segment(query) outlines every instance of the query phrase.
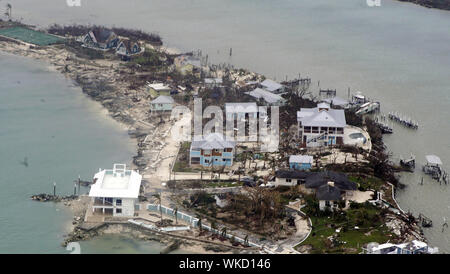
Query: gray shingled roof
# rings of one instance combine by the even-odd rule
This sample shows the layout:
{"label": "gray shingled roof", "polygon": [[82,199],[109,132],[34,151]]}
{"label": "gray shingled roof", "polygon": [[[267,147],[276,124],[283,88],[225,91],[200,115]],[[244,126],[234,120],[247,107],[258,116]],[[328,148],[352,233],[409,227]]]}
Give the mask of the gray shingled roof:
{"label": "gray shingled roof", "polygon": [[152,101],[150,102],[153,104],[173,104],[174,102],[173,98],[169,96],[166,96],[162,95],[158,97]]}
{"label": "gray shingled roof", "polygon": [[261,83],[262,86],[267,90],[271,92],[272,92],[279,89],[283,87],[282,85],[270,79],[267,79],[262,82]]}
{"label": "gray shingled roof", "polygon": [[299,179],[305,179],[312,174],[310,172],[306,172],[295,170],[277,170],[275,174],[276,177],[279,178]]}
{"label": "gray shingled roof", "polygon": [[260,88],[257,88],[252,91],[248,92],[245,93],[257,99],[263,98],[266,102],[270,104],[275,103],[279,102],[277,101],[282,101],[283,99],[284,98],[279,95],[275,94],[268,91]]}
{"label": "gray shingled roof", "polygon": [[306,178],[305,186],[308,188],[314,188],[316,189],[324,185],[328,184],[329,181],[334,182],[335,187],[337,187],[342,190],[356,190],[357,184],[349,180],[346,174],[330,171],[325,171],[323,172],[311,173],[311,175]]}
{"label": "gray shingled roof", "polygon": [[317,199],[320,200],[332,201],[336,201],[341,199],[341,192],[339,188],[331,186],[327,184],[325,185],[323,185],[317,189],[316,196]]}
{"label": "gray shingled roof", "polygon": [[212,133],[202,138],[196,139],[194,137],[194,140],[191,145],[191,149],[209,149],[207,150],[214,149],[234,148],[235,146],[234,142],[224,140],[224,138],[222,134],[216,133]]}

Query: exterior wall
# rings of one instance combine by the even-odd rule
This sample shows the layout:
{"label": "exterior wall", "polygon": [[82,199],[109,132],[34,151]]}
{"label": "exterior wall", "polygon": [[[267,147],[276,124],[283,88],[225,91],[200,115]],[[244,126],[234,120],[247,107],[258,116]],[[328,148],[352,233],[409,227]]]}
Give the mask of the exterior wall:
{"label": "exterior wall", "polygon": [[154,97],[161,95],[170,96],[170,90],[160,90],[158,91],[152,88],[148,88],[148,90],[152,96],[156,96]]}
{"label": "exterior wall", "polygon": [[305,136],[306,138],[306,142],[310,140],[319,136],[325,132],[328,132],[328,134],[324,136],[319,140],[317,140],[314,142],[306,143],[307,148],[308,147],[312,147],[323,146],[334,145],[338,144],[338,138],[344,138],[345,128],[342,128],[342,133],[337,133],[337,128],[333,128],[336,130],[333,130],[327,127],[317,127],[317,130],[313,133],[311,128],[310,132],[305,132],[305,127],[301,126],[301,122],[298,122],[298,126],[299,130],[298,134],[300,139],[302,140],[302,143],[305,143]]}
{"label": "exterior wall", "polygon": [[173,104],[163,104],[153,103],[150,105],[150,109],[153,111],[171,111],[173,106]]}
{"label": "exterior wall", "polygon": [[290,167],[291,169],[302,170],[306,170],[311,169],[312,165],[309,163],[290,163]]}
{"label": "exterior wall", "polygon": [[202,155],[201,151],[196,151],[191,149],[190,152],[190,165],[194,165],[192,159],[193,157],[198,158],[200,158],[199,165],[201,165],[205,167],[220,166],[232,166],[233,162],[234,152],[234,148],[232,152],[219,152],[220,155],[213,155],[212,152],[208,154],[212,156],[206,156]]}
{"label": "exterior wall", "polygon": [[[113,198],[112,197],[113,201],[111,204],[97,205],[93,204],[93,210],[98,209],[112,209],[113,211],[113,216],[116,217],[130,217],[134,216],[136,199],[130,198]],[[117,209],[121,209],[122,211],[121,213],[117,213]],[[121,204],[116,202],[118,201],[116,200],[121,200]],[[94,200],[95,202],[95,198],[93,198]],[[98,198],[101,199],[103,198]]]}
{"label": "exterior wall", "polygon": [[276,178],[274,184],[276,186],[298,186],[301,191],[306,193],[311,194],[313,193],[313,190],[309,189],[305,187],[304,182],[301,181],[303,180],[298,179],[280,178]]}
{"label": "exterior wall", "polygon": [[[326,209],[327,205],[326,206],[326,201],[324,200],[320,200],[319,203],[319,209],[323,211]],[[329,201],[330,205],[329,208],[332,210],[336,209],[338,206],[338,202],[336,201]]]}

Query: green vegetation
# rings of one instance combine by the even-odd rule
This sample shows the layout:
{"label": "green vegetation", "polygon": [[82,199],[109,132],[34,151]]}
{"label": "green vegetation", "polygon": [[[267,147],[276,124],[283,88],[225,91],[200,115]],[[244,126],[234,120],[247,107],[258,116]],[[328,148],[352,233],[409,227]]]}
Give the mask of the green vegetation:
{"label": "green vegetation", "polygon": [[300,245],[295,248],[307,245],[311,247],[311,253],[360,253],[364,244],[371,242],[375,242],[382,243],[392,239],[389,229],[384,224],[383,219],[385,211],[374,206],[368,203],[358,204],[352,202],[348,210],[338,210],[334,212],[328,211],[320,211],[318,208],[318,203],[313,196],[306,197],[307,205],[305,208],[306,213],[310,216],[312,223],[313,229],[309,237]]}
{"label": "green vegetation", "polygon": [[58,43],[63,43],[64,39],[59,37],[42,32],[36,31],[28,28],[22,27],[12,27],[8,28],[0,29],[0,35],[19,40],[36,45],[41,46],[45,46]]}
{"label": "green vegetation", "polygon": [[165,56],[164,54],[153,49],[147,48],[146,47],[144,53],[138,56],[133,58],[130,64],[136,64],[140,66],[144,69],[157,70],[164,68],[165,62],[164,63]]}
{"label": "green vegetation", "polygon": [[381,179],[374,177],[370,176],[368,177],[364,176],[360,177],[354,176],[349,176],[349,180],[354,182],[358,184],[358,190],[362,191],[366,191],[371,189],[379,191],[384,184],[384,183]]}

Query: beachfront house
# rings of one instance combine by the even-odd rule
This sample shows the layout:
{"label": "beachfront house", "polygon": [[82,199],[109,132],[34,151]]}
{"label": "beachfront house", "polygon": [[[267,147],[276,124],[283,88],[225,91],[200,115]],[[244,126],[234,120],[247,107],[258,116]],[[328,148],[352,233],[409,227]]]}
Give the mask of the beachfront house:
{"label": "beachfront house", "polygon": [[276,94],[284,92],[284,86],[270,79],[265,79],[264,81],[260,83],[261,87],[266,90],[272,93],[276,93]]}
{"label": "beachfront house", "polygon": [[319,202],[319,209],[322,211],[326,210],[327,208],[331,210],[335,210],[335,209],[339,208],[339,204],[342,199],[342,194],[340,189],[334,186],[334,182],[328,182],[328,183],[319,187],[316,192],[316,197]]}
{"label": "beachfront house", "polygon": [[182,74],[184,75],[189,74],[193,74],[195,75],[201,72],[202,67],[200,58],[190,55],[180,55],[175,58],[174,61],[175,68]]}
{"label": "beachfront house", "polygon": [[280,106],[284,105],[285,101],[285,99],[279,95],[260,88],[257,88],[253,90],[248,92],[244,93],[253,97],[258,101],[262,101],[266,103],[264,104],[275,106]]}
{"label": "beachfront house", "polygon": [[165,112],[172,111],[173,106],[174,104],[174,102],[173,98],[169,96],[162,95],[160,96],[150,102],[150,109],[151,113],[158,112]]}
{"label": "beachfront house", "polygon": [[319,201],[319,206],[320,210],[324,210],[327,208],[331,210],[336,209],[341,201],[346,199],[346,197],[351,197],[353,193],[357,188],[357,184],[349,180],[347,174],[330,171],[326,171],[322,172],[313,172],[309,174],[305,181],[305,187],[315,192],[317,200]]}
{"label": "beachfront house", "polygon": [[190,161],[190,165],[200,165],[204,167],[213,167],[228,166],[232,166],[235,149],[235,143],[230,141],[226,141],[223,135],[218,133],[212,133],[208,135],[200,137],[195,137],[191,144],[189,157]]}
{"label": "beachfront house", "polygon": [[325,103],[321,103],[315,108],[301,108],[301,110],[297,112],[298,132],[298,136],[303,147],[313,147],[334,145],[338,144],[339,145],[343,144],[344,136],[344,129],[346,126],[346,122],[344,110],[340,109],[331,109],[329,104]]}
{"label": "beachfront house", "polygon": [[114,164],[113,169],[99,170],[99,172],[94,175],[94,183],[91,187],[89,194],[93,202],[92,210],[94,215],[99,215],[121,217],[130,217],[134,216],[135,210],[138,200],[142,177],[137,171],[127,170],[125,164]]}
{"label": "beachfront house", "polygon": [[171,88],[163,83],[151,83],[153,84],[148,84],[147,89],[150,94],[152,97],[156,97],[162,95],[169,96],[171,91]]}
{"label": "beachfront house", "polygon": [[313,156],[307,155],[291,155],[289,158],[289,166],[291,169],[302,170],[308,170],[312,168],[313,160]]}
{"label": "beachfront house", "polygon": [[142,49],[139,43],[135,41],[131,41],[130,39],[122,39],[119,43],[116,49],[116,54],[124,58],[125,59],[127,59],[132,56],[139,54],[144,51],[143,47]]}
{"label": "beachfront house", "polygon": [[83,46],[99,50],[107,50],[116,48],[119,43],[119,38],[113,31],[103,28],[98,27],[94,28],[82,37]]}
{"label": "beachfront house", "polygon": [[412,242],[399,244],[389,243],[379,244],[374,242],[368,244],[366,249],[364,249],[366,254],[438,254],[439,252],[438,246],[433,248],[429,246],[425,243],[417,240],[410,241]]}

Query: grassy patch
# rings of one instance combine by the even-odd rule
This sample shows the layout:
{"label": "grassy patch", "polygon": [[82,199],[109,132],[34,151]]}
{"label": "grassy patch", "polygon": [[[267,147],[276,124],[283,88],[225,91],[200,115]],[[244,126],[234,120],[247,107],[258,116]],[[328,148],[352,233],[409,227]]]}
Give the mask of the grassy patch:
{"label": "grassy patch", "polygon": [[[391,239],[392,241],[392,235],[389,230],[384,224],[382,215],[382,210],[369,204],[354,204],[351,208],[346,211],[339,211],[334,213],[328,212],[322,212],[316,216],[310,217],[312,222],[313,229],[309,237],[300,245],[295,248],[305,245],[312,246],[311,253],[361,253],[363,245],[372,242],[384,243]],[[312,211],[307,209],[305,211]]]}
{"label": "grassy patch", "polygon": [[358,189],[362,191],[365,191],[371,189],[379,191],[384,184],[385,184],[384,181],[378,178],[370,176],[368,177],[349,176],[349,180],[354,182],[358,184],[359,185]]}

